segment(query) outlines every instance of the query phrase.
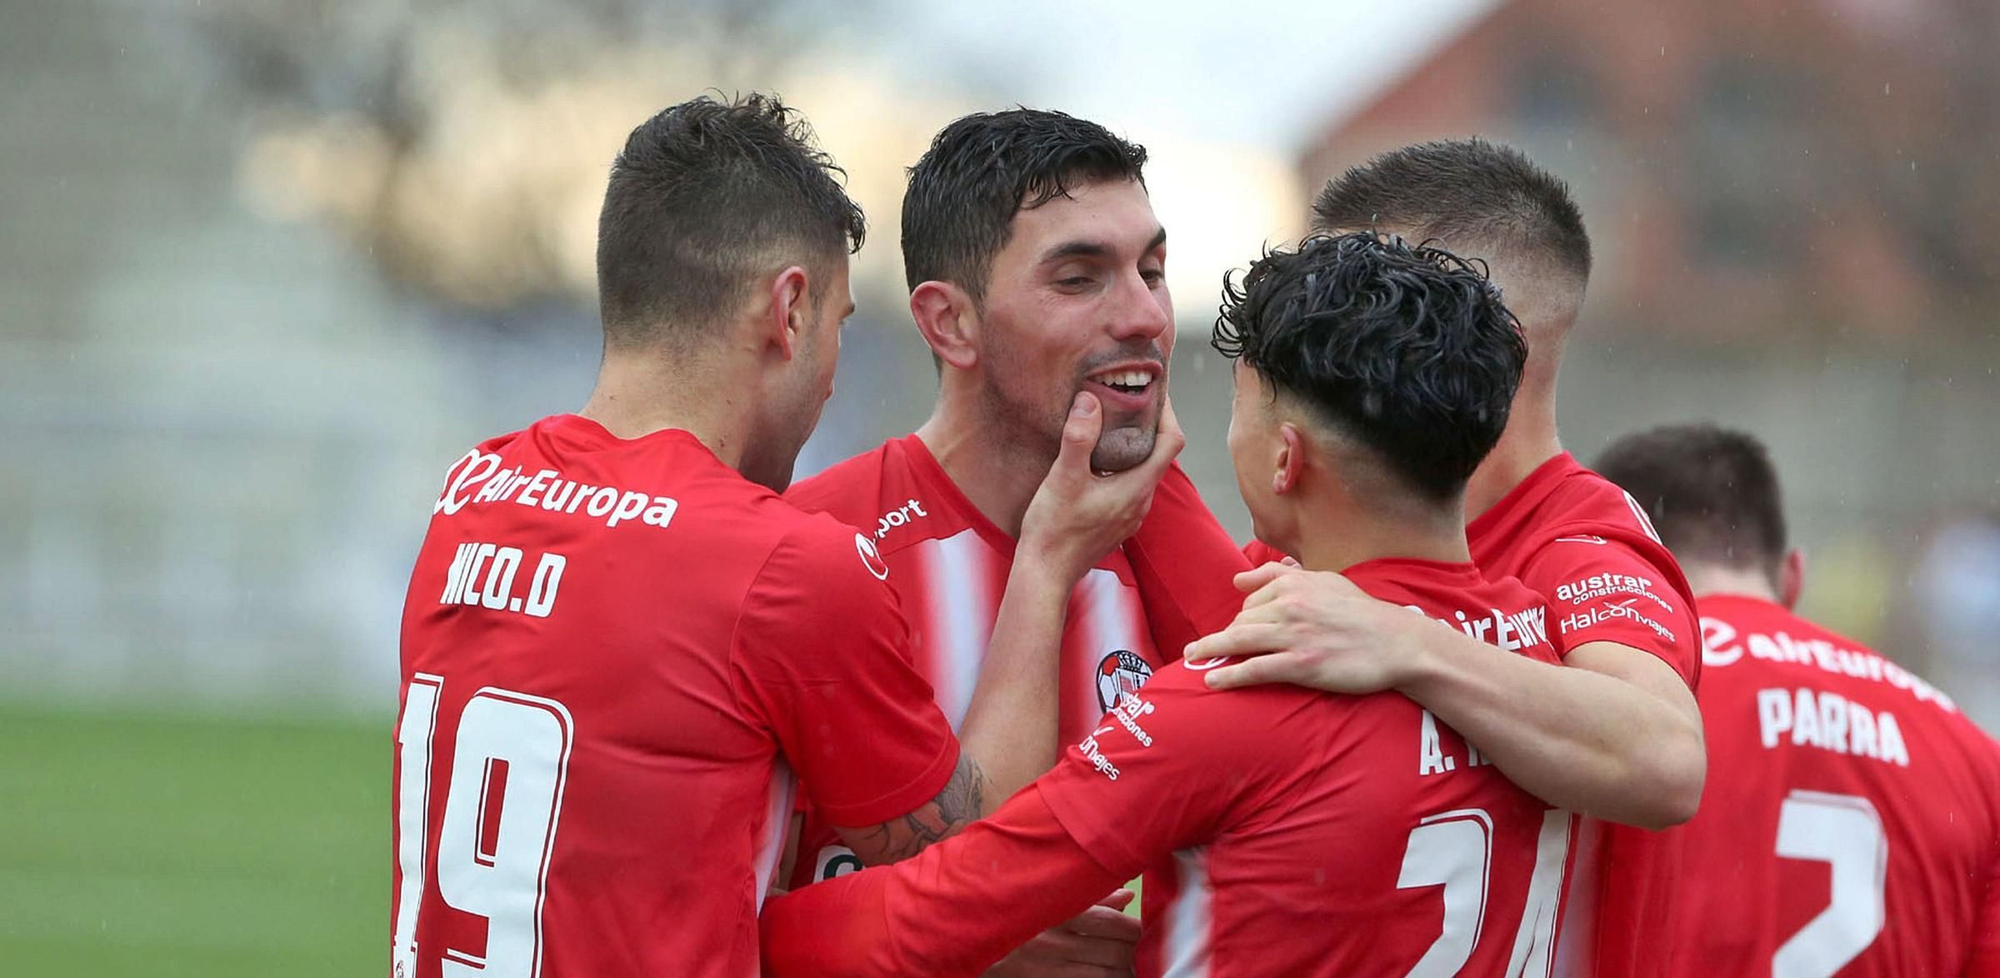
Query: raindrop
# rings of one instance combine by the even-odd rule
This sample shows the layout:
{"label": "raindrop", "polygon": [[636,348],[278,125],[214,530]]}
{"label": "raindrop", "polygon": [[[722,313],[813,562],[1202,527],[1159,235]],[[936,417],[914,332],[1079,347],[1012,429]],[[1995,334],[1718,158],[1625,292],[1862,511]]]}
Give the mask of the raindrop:
{"label": "raindrop", "polygon": [[1890,95],[1891,91],[1891,83],[1885,82],[1883,89],[1883,94],[1886,96]]}

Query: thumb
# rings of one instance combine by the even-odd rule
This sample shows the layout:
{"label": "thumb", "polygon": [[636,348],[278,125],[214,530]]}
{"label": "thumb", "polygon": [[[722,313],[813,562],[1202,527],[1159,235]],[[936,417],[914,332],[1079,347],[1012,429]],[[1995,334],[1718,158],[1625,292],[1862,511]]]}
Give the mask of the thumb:
{"label": "thumb", "polygon": [[1102,430],[1103,421],[1101,407],[1096,398],[1087,392],[1081,392],[1076,395],[1062,430],[1061,444],[1056,464],[1058,470],[1066,468],[1088,472],[1089,461]]}
{"label": "thumb", "polygon": [[1098,901],[1095,905],[1122,911],[1130,905],[1137,894],[1130,889],[1120,888]]}

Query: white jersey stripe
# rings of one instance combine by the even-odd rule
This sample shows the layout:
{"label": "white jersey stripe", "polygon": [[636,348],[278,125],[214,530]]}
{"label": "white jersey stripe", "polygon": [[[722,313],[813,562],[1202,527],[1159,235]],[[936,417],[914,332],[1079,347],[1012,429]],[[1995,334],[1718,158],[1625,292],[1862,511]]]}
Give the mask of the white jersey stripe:
{"label": "white jersey stripe", "polygon": [[1591,817],[1581,817],[1579,821],[1573,861],[1570,868],[1568,892],[1564,899],[1554,964],[1555,978],[1583,978],[1595,973],[1596,940],[1602,849],[1605,842],[1605,823]]}
{"label": "white jersey stripe", "polygon": [[782,858],[789,837],[794,800],[795,780],[787,764],[781,758],[775,762],[771,778],[763,835],[755,858],[756,886],[755,903],[760,911]]}
{"label": "white jersey stripe", "polygon": [[954,730],[959,729],[969,708],[997,613],[997,596],[991,593],[987,566],[989,549],[975,530],[969,528],[954,535],[918,545],[926,551],[926,594],[929,599],[930,635],[938,639],[935,645],[920,652],[933,657],[934,685],[938,703]]}
{"label": "white jersey stripe", "polygon": [[1210,939],[1212,926],[1211,893],[1206,868],[1207,852],[1204,847],[1175,852],[1179,884],[1175,897],[1168,909],[1168,920],[1164,943],[1164,968],[1162,978],[1207,978],[1210,970]]}

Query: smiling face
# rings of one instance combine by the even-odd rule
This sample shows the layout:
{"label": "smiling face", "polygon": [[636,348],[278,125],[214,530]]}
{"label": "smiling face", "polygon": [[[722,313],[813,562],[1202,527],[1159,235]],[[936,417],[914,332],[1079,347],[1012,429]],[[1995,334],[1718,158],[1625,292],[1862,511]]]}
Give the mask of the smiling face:
{"label": "smiling face", "polygon": [[1054,457],[1068,410],[1078,391],[1092,392],[1105,410],[1103,431],[1091,461],[1098,471],[1122,471],[1138,464],[1151,454],[1164,401],[1167,364],[1173,341],[1171,299],[1164,279],[1165,237],[1142,184],[1130,179],[1082,184],[1014,217],[1008,243],[994,258],[979,315],[980,377],[988,421],[1009,426],[1023,442],[1044,448]]}

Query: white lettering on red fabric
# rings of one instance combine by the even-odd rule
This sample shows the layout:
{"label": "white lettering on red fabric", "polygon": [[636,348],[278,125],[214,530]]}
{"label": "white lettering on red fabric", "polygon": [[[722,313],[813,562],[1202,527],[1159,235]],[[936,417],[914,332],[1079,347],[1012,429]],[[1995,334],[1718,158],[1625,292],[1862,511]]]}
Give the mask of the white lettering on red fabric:
{"label": "white lettering on red fabric", "polygon": [[878,518],[878,526],[874,534],[876,540],[882,540],[891,529],[907,525],[916,518],[929,516],[918,499],[910,498],[903,505],[884,514]]}
{"label": "white lettering on red fabric", "polygon": [[1869,758],[1904,767],[1911,765],[1907,745],[1893,712],[1876,711],[1833,692],[1802,687],[1793,689],[1779,688],[1760,689],[1755,696],[1761,744],[1766,749],[1774,749],[1785,740],[1795,746],[1808,746],[1836,753]]}
{"label": "white lettering on red fabric", "polygon": [[1814,667],[1824,672],[1882,683],[1908,692],[1918,701],[1931,703],[1948,712],[1958,712],[1955,703],[1942,691],[1888,659],[1872,651],[1844,647],[1823,639],[1796,638],[1782,631],[1739,633],[1735,627],[1719,619],[1704,617],[1701,621],[1704,640],[1704,665],[1728,666],[1742,659],[1747,654],[1752,659]]}
{"label": "white lettering on red fabric", "polygon": [[675,499],[612,487],[566,481],[559,470],[541,469],[532,476],[524,475],[520,466],[502,471],[499,455],[474,451],[462,457],[446,471],[446,487],[434,505],[433,513],[452,517],[469,505],[484,505],[509,502],[553,513],[576,514],[580,510],[588,517],[601,519],[608,528],[636,519],[643,524],[663,528],[669,526],[679,506]]}

